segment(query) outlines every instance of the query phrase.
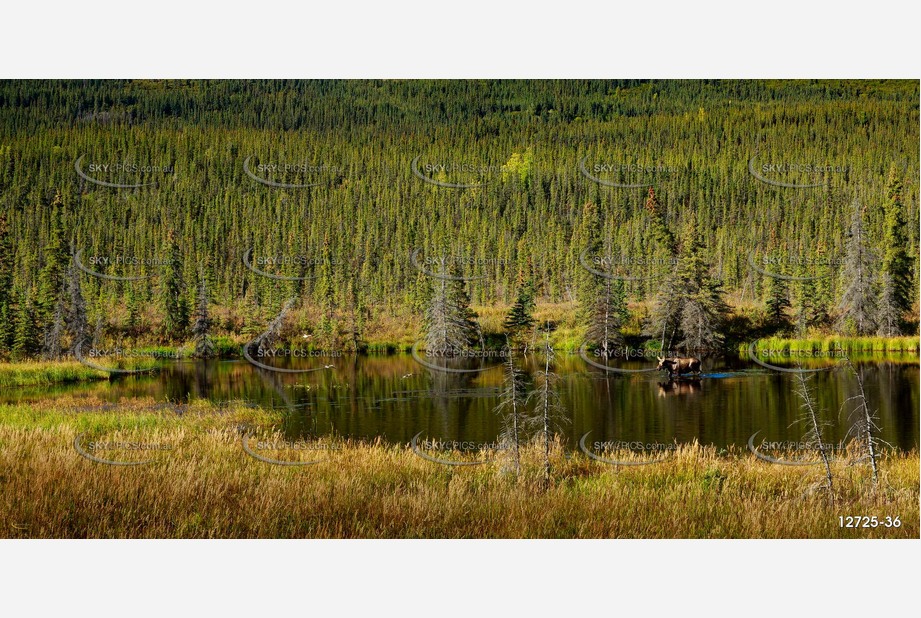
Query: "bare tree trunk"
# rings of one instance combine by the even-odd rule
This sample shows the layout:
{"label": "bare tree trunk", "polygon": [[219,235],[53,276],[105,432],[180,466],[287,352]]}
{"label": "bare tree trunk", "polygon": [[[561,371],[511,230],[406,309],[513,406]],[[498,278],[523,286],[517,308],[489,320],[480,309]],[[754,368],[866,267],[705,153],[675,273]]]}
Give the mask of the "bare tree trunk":
{"label": "bare tree trunk", "polygon": [[878,485],[878,470],[876,446],[873,431],[875,424],[873,417],[868,407],[863,382],[862,375],[852,366],[856,377],[860,393],[860,402],[859,409],[862,413],[864,428],[864,438],[873,476],[874,485]]}
{"label": "bare tree trunk", "polygon": [[549,489],[551,472],[550,459],[550,391],[551,386],[550,379],[550,362],[553,351],[549,343],[549,328],[545,336],[545,368],[542,401],[542,425],[544,444],[544,487]]}
{"label": "bare tree trunk", "polygon": [[806,410],[808,419],[810,423],[810,432],[815,442],[824,466],[826,475],[826,486],[830,501],[834,502],[832,473],[830,468],[830,464],[827,451],[827,447],[822,438],[821,427],[818,418],[818,414],[809,392],[804,374],[800,372],[796,374],[800,387],[800,395],[804,402],[803,406]]}

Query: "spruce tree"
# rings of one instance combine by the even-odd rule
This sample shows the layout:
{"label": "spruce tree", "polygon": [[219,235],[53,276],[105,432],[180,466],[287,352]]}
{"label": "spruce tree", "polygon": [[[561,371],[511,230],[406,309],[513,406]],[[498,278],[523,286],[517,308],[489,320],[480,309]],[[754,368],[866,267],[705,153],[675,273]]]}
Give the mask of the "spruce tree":
{"label": "spruce tree", "polygon": [[15,330],[15,326],[13,320],[13,315],[8,301],[4,300],[0,305],[0,358],[8,359],[11,355],[14,340]]}
{"label": "spruce tree", "polygon": [[622,328],[627,316],[624,281],[620,279],[604,278],[600,284],[592,306],[592,310],[586,335],[586,341],[602,353],[606,360],[612,356],[616,347],[623,344]]}
{"label": "spruce tree", "polygon": [[63,201],[60,193],[56,193],[51,205],[52,210],[48,244],[43,249],[43,265],[39,274],[38,285],[38,295],[36,303],[37,318],[42,329],[51,326],[61,291],[65,273],[70,258],[66,248],[63,221]]}
{"label": "spruce tree", "polygon": [[659,340],[660,348],[664,351],[671,349],[679,334],[681,314],[681,305],[679,301],[683,293],[682,283],[678,271],[680,263],[678,241],[668,226],[665,211],[651,186],[645,205],[653,236],[660,250],[673,261],[674,265],[669,267],[662,274],[643,330],[644,334]]}
{"label": "spruce tree", "polygon": [[653,186],[648,189],[648,195],[645,206],[652,230],[654,239],[666,250],[669,255],[673,257],[677,255],[678,247],[677,239],[668,226],[666,213],[664,208],[660,203],[656,195]]}
{"label": "spruce tree", "polygon": [[183,260],[176,232],[171,229],[168,233],[165,248],[168,261],[164,269],[164,274],[161,286],[161,308],[163,312],[164,326],[164,336],[170,340],[179,340],[184,337],[189,321],[189,313],[188,306],[185,296],[185,288],[183,280]]}
{"label": "spruce tree", "polygon": [[516,299],[505,318],[504,325],[509,334],[510,338],[514,339],[523,335],[534,326],[535,292],[533,279],[522,271],[518,277],[518,288]]}
{"label": "spruce tree", "polygon": [[36,323],[36,312],[33,304],[32,295],[22,291],[19,296],[16,317],[15,330],[12,350],[14,359],[22,359],[32,356],[38,349],[38,329]]}
{"label": "spruce tree", "polygon": [[677,301],[680,307],[679,327],[682,337],[678,345],[689,351],[713,350],[724,342],[723,325],[729,309],[723,298],[722,283],[710,274],[710,266],[705,257],[706,249],[696,227],[693,223],[688,227],[683,244],[677,272],[680,293]]}
{"label": "spruce tree", "polygon": [[336,335],[335,308],[335,288],[333,264],[330,256],[332,255],[330,245],[329,234],[325,233],[322,247],[321,262],[318,269],[319,273],[315,290],[316,299],[321,311],[321,318],[317,328],[320,340],[325,347],[330,348],[334,347]]}
{"label": "spruce tree", "polygon": [[775,332],[785,333],[790,330],[791,325],[787,311],[791,308],[788,285],[786,280],[778,277],[767,277],[765,282],[766,288],[766,292],[765,317],[767,322]]}
{"label": "spruce tree", "polygon": [[46,326],[43,337],[42,357],[47,360],[57,360],[61,357],[66,324],[65,324],[67,307],[66,306],[64,289],[58,296],[50,321]]}
{"label": "spruce tree", "polygon": [[7,212],[0,212],[0,357],[6,358],[10,356],[15,330],[13,322],[13,313],[12,309],[13,299],[11,292],[13,281],[13,252]]}
{"label": "spruce tree", "polygon": [[[577,248],[590,260],[604,256],[600,255],[604,246],[601,221],[597,206],[593,202],[588,202],[583,206],[581,223],[578,232]],[[587,323],[591,320],[593,312],[593,305],[599,289],[599,277],[585,268],[580,268],[577,272],[577,283],[578,315],[580,322]]]}
{"label": "spruce tree", "polygon": [[209,300],[206,278],[202,271],[199,278],[196,312],[194,321],[191,329],[195,344],[194,356],[198,358],[211,358],[215,352],[215,347],[211,337],[211,330],[212,324],[209,313]]}
{"label": "spruce tree", "polygon": [[902,333],[904,316],[911,311],[912,300],[911,289],[911,264],[906,248],[908,243],[902,201],[903,188],[894,165],[890,170],[884,207],[885,232],[883,242],[883,258],[881,272],[880,314],[878,318],[878,334],[885,336],[896,336]]}
{"label": "spruce tree", "polygon": [[[806,336],[810,328],[819,326],[824,319],[824,312],[820,309],[821,305],[819,300],[815,279],[804,279],[797,280],[797,288],[798,292],[796,312],[795,311],[796,332],[798,336],[802,337]],[[799,269],[800,276],[806,277],[804,269]]]}
{"label": "spruce tree", "polygon": [[0,212],[0,307],[9,305],[13,300],[10,296],[13,280],[13,265],[14,259],[10,229],[7,212]]}

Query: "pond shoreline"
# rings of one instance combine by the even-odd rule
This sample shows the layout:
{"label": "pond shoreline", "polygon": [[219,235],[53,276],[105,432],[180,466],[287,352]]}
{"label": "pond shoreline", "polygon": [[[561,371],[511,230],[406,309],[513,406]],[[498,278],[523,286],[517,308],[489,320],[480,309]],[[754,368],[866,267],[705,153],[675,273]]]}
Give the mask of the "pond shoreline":
{"label": "pond shoreline", "polygon": [[[903,362],[920,359],[921,343],[916,337],[871,337],[857,338],[831,335],[823,338],[765,338],[743,344],[736,349],[716,352],[716,356],[737,354],[741,357],[746,357],[753,351],[758,352],[769,351],[781,354],[811,354],[822,358],[833,352],[838,355],[855,355],[857,359]],[[40,361],[36,360],[5,362],[0,362],[0,387],[15,387],[59,384],[110,379],[108,374],[70,357],[59,361]],[[394,343],[381,343],[360,352],[341,352],[342,355],[369,357],[387,356],[412,353],[413,345]],[[653,362],[657,353],[655,349],[625,345],[617,348],[618,353],[625,351],[620,360],[646,360]],[[196,360],[190,352],[183,354],[185,346],[160,348],[140,348],[138,353],[150,355],[148,351],[154,349],[160,358],[188,361]],[[244,360],[242,345],[236,354],[228,350],[212,360]],[[557,348],[558,352],[574,354],[579,352],[579,347],[562,346]],[[314,348],[304,347],[305,352],[311,352]],[[632,359],[626,352],[635,353]]]}

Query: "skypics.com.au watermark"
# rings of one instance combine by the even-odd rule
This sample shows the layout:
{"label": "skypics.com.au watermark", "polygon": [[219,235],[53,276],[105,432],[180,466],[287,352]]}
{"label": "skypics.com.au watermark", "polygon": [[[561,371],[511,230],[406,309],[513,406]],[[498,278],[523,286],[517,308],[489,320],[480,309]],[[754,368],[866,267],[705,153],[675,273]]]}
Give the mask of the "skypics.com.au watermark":
{"label": "skypics.com.au watermark", "polygon": [[[117,466],[137,466],[152,463],[158,459],[158,455],[164,452],[173,451],[175,446],[167,443],[118,438],[88,438],[82,433],[76,436],[73,443],[74,450],[81,456],[96,463]],[[138,460],[137,457],[145,457]]]}
{"label": "skypics.com.au watermark", "polygon": [[[825,462],[819,457],[823,454],[830,463],[847,452],[847,445],[842,441],[835,443],[822,443],[821,448],[817,441],[798,440],[794,441],[787,440],[771,441],[763,437],[759,444],[755,445],[755,439],[760,430],[751,435],[747,443],[749,451],[759,459],[774,464],[792,466],[802,466],[819,465]],[[812,459],[801,459],[807,456]]]}
{"label": "skypics.com.au watermark", "polygon": [[[307,466],[329,461],[328,453],[342,450],[341,444],[330,438],[321,438],[288,440],[276,434],[257,438],[249,428],[243,430],[241,437],[241,446],[245,453],[252,458],[267,464],[282,466]],[[326,454],[326,456],[318,458],[318,454]]]}
{"label": "skypics.com.au watermark", "polygon": [[608,453],[625,451],[658,453],[665,452],[673,452],[677,450],[677,443],[665,443],[653,442],[631,441],[611,440],[609,441],[594,441],[591,445],[591,449],[595,452]]}
{"label": "skypics.com.au watermark", "polygon": [[474,274],[468,275],[451,273],[481,273],[488,269],[503,268],[510,264],[509,259],[491,256],[481,256],[438,254],[434,256],[422,256],[422,249],[417,248],[410,253],[410,262],[415,269],[430,277],[444,280],[467,281],[486,279],[486,274]]}
{"label": "skypics.com.au watermark", "polygon": [[[772,278],[793,281],[804,281],[821,279],[833,276],[839,267],[843,266],[847,259],[843,256],[809,256],[798,254],[768,255],[756,256],[756,251],[752,250],[748,256],[748,263],[751,268],[762,275]],[[784,271],[792,272],[816,273],[797,275],[784,274]]]}
{"label": "skypics.com.au watermark", "polygon": [[442,346],[431,346],[420,349],[428,356],[436,358],[488,359],[508,360],[509,355],[508,351],[504,349],[488,349],[466,348],[455,346],[446,345]]}
{"label": "skypics.com.au watermark", "polygon": [[652,279],[661,276],[665,271],[676,268],[678,262],[677,258],[671,257],[666,258],[660,257],[621,255],[617,256],[605,255],[589,255],[589,249],[585,249],[579,255],[579,263],[582,268],[595,275],[606,279],[630,281],[636,281]]}
{"label": "skypics.com.au watermark", "polygon": [[631,163],[615,162],[601,162],[589,163],[587,155],[579,162],[579,171],[581,175],[593,182],[607,187],[633,189],[642,188],[649,188],[651,184],[669,180],[678,174],[678,168],[662,164],[651,164],[647,165]]}
{"label": "skypics.com.au watermark", "polygon": [[851,171],[848,165],[790,160],[787,156],[780,157],[787,160],[764,162],[759,161],[759,152],[757,149],[749,161],[748,168],[750,175],[762,183],[778,187],[786,188],[805,189],[823,187],[826,179],[835,174],[846,174]]}
{"label": "skypics.com.au watermark", "polygon": [[74,265],[83,272],[97,278],[118,281],[133,281],[142,280],[153,276],[152,274],[142,275],[113,275],[102,272],[108,269],[125,270],[129,272],[135,272],[140,269],[161,269],[168,266],[173,262],[170,258],[140,256],[128,254],[102,255],[84,255],[84,249],[80,249],[73,254]]}
{"label": "skypics.com.au watermark", "polygon": [[470,189],[484,186],[499,176],[502,172],[502,166],[469,160],[443,160],[439,161],[423,159],[422,155],[418,155],[411,161],[411,171],[415,177],[426,183],[445,188],[458,189]]}
{"label": "skypics.com.au watermark", "polygon": [[[509,358],[509,352],[505,349],[482,349],[478,348],[448,345],[427,345],[424,341],[420,340],[414,343],[411,349],[411,355],[416,362],[425,367],[434,370],[447,373],[469,374],[482,372],[499,366]],[[475,368],[451,366],[447,363],[464,364],[474,360],[483,361],[492,360],[501,362]],[[445,364],[437,364],[428,360],[428,358],[443,360]]]}
{"label": "skypics.com.au watermark", "polygon": [[[334,258],[324,255],[316,255],[312,256],[300,254],[253,255],[253,248],[248,248],[243,254],[243,262],[247,269],[263,277],[283,281],[304,281],[316,278],[320,274],[315,271],[321,267],[337,267],[342,264]],[[283,274],[278,271],[296,271],[298,275]],[[306,274],[312,270],[314,274]]]}
{"label": "skypics.com.au watermark", "polygon": [[[284,346],[278,347],[264,346],[258,339],[243,345],[243,356],[249,363],[258,368],[278,373],[299,374],[335,369],[335,365],[330,361],[343,357],[343,351],[336,349],[319,349],[307,347],[292,347]],[[320,360],[322,365],[308,367],[285,367],[273,364],[271,362],[285,359],[302,361],[307,360]]]}
{"label": "skypics.com.au watermark", "polygon": [[344,354],[339,350],[330,350],[299,348],[270,348],[256,347],[254,357],[261,359],[290,358],[339,358]]}
{"label": "skypics.com.au watermark", "polygon": [[118,161],[99,159],[84,161],[87,155],[81,155],[75,162],[74,167],[78,176],[91,183],[109,188],[130,189],[153,186],[157,186],[164,178],[176,175],[174,164],[148,164],[122,160]]}
{"label": "skypics.com.au watermark", "polygon": [[[579,449],[592,460],[611,465],[634,466],[650,465],[662,462],[674,455],[678,447],[677,443],[667,443],[617,440],[595,441],[589,446],[586,442],[591,430],[583,435],[579,441]],[[656,455],[653,459],[613,459],[622,455],[649,454]]]}
{"label": "skypics.com.au watermark", "polygon": [[[758,341],[752,341],[747,347],[749,359],[753,362],[765,368],[784,373],[813,373],[832,369],[837,366],[837,362],[847,359],[847,352],[841,348],[834,348],[829,350],[813,349],[798,350],[786,348],[758,348]],[[834,361],[836,363],[820,367],[805,368],[799,365],[804,361],[813,361],[822,359]],[[794,366],[777,365],[773,363],[787,361],[794,364]]]}
{"label": "skypics.com.au watermark", "polygon": [[[509,450],[510,446],[497,441],[489,442],[483,442],[468,440],[456,440],[420,439],[424,432],[419,431],[412,439],[410,444],[412,452],[420,458],[439,464],[449,466],[467,466],[480,465],[491,462],[498,453]],[[465,459],[461,457],[478,457],[478,459]]]}
{"label": "skypics.com.au watermark", "polygon": [[581,359],[589,365],[607,372],[628,374],[654,372],[658,370],[655,365],[644,368],[625,368],[613,366],[607,364],[610,360],[631,361],[643,360],[653,362],[658,360],[654,351],[626,346],[612,346],[606,349],[602,347],[596,347],[589,351],[589,343],[585,342],[580,346],[578,353]]}
{"label": "skypics.com.au watermark", "polygon": [[306,161],[253,163],[253,156],[248,156],[244,161],[243,166],[244,172],[252,180],[267,187],[286,189],[294,189],[314,187],[323,185],[336,175],[344,173],[342,167],[324,163],[317,164]]}
{"label": "skypics.com.au watermark", "polygon": [[81,341],[74,346],[74,357],[81,363],[93,369],[113,374],[134,374],[149,373],[157,370],[158,364],[154,361],[171,360],[177,360],[182,357],[178,352],[167,350],[136,350],[126,349],[119,346],[111,348],[102,348],[90,345],[86,345]]}

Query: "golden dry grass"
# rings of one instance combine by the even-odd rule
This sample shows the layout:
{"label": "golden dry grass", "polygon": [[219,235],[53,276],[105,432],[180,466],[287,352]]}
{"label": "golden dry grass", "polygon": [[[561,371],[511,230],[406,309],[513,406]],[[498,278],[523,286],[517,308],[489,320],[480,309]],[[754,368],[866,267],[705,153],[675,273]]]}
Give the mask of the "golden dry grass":
{"label": "golden dry grass", "polygon": [[[917,453],[890,455],[882,462],[882,487],[874,493],[865,467],[839,465],[835,470],[836,498],[833,505],[809,488],[821,478],[818,468],[794,468],[767,464],[740,450],[721,455],[713,447],[682,446],[671,459],[655,465],[617,469],[556,447],[553,454],[554,480],[550,489],[540,489],[538,449],[526,448],[523,475],[517,479],[496,462],[474,467],[447,467],[418,458],[407,446],[342,442],[341,449],[321,452],[324,462],[304,467],[286,467],[259,462],[242,451],[239,426],[245,424],[271,430],[273,418],[263,411],[242,408],[216,408],[204,403],[173,410],[142,400],[125,401],[114,409],[87,412],[85,399],[80,410],[65,403],[0,406],[0,536],[10,538],[247,538],[360,537],[411,538],[480,537],[608,538],[919,538],[919,462]],[[77,454],[72,443],[79,432],[87,440],[134,441],[167,445],[173,449],[152,454],[153,463],[129,468],[95,463]],[[840,528],[838,515],[899,516],[901,528]],[[120,452],[117,457],[134,461],[139,453]],[[317,451],[301,455],[317,459]]]}

